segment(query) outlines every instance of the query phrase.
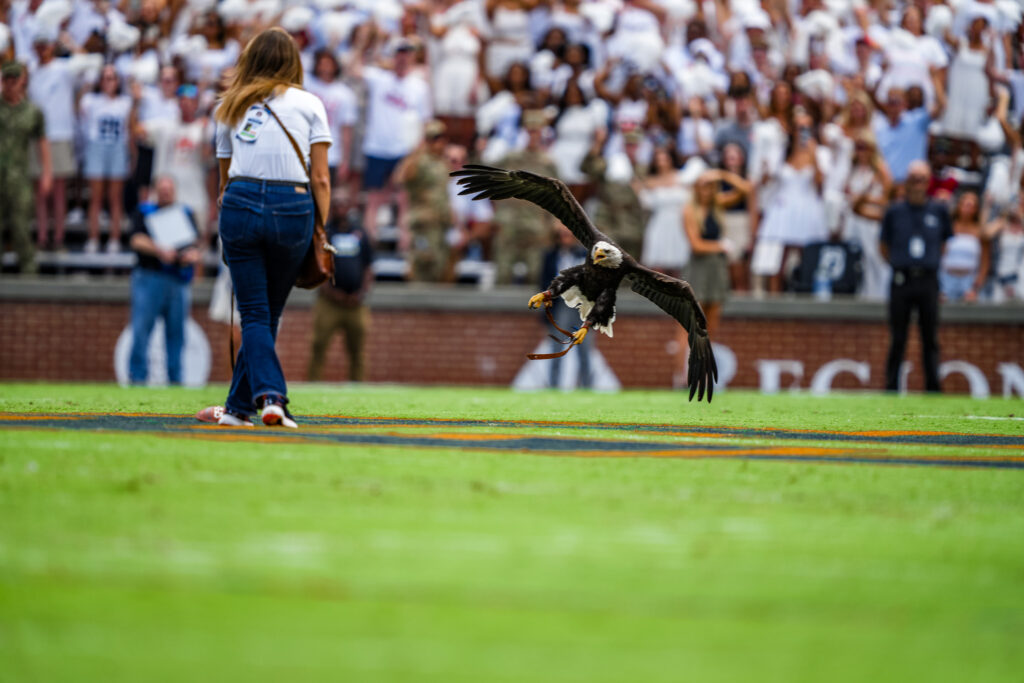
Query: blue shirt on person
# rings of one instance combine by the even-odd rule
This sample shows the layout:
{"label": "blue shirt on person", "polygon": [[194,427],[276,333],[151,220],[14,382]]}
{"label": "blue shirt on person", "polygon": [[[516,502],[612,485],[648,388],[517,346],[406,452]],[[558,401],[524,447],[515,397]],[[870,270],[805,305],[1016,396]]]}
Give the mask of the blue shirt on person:
{"label": "blue shirt on person", "polygon": [[879,241],[888,246],[890,265],[897,270],[915,268],[938,271],[944,244],[953,234],[951,217],[945,205],[928,199],[924,204],[914,205],[902,200],[889,206],[883,218]]}
{"label": "blue shirt on person", "polygon": [[878,148],[884,159],[895,182],[903,182],[906,178],[910,164],[914,161],[927,159],[928,143],[928,129],[932,119],[928,109],[922,108],[902,112],[896,125],[892,125],[887,117],[880,114],[876,117],[873,126]]}

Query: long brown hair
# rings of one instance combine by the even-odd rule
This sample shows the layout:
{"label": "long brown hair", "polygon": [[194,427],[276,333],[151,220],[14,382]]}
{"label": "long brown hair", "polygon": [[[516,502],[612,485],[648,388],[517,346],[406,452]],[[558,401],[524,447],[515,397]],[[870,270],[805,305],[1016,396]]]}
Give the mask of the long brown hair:
{"label": "long brown hair", "polygon": [[292,37],[280,27],[274,27],[261,32],[250,41],[239,57],[235,75],[223,95],[215,117],[223,123],[233,126],[237,124],[251,105],[267,98],[276,90],[303,84],[303,70],[299,51]]}

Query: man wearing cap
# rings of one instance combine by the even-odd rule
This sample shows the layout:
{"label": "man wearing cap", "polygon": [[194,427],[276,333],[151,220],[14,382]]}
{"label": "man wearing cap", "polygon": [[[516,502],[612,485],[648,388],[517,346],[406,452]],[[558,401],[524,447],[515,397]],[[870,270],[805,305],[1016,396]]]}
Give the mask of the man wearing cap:
{"label": "man wearing cap", "polygon": [[[391,69],[362,64],[363,45],[356,45],[353,50],[357,57],[351,70],[355,78],[363,78],[367,86],[367,108],[363,147],[366,160],[363,182],[367,195],[365,222],[372,239],[376,237],[376,220],[378,209],[393,192],[392,175],[399,162],[414,149],[420,140],[424,124],[431,119],[431,105],[428,85],[423,79],[411,72],[414,61],[415,46],[404,38],[395,45]],[[399,225],[403,222],[407,204],[405,193],[398,193]]]}
{"label": "man wearing cap", "polygon": [[[52,193],[36,192],[37,247],[42,250],[47,247],[50,201],[53,209],[53,247],[58,250],[63,249],[67,201],[66,196],[66,183],[78,173],[74,147],[74,136],[77,123],[75,112],[75,74],[69,66],[67,59],[56,59],[56,29],[40,29],[33,40],[39,64],[30,73],[27,93],[30,100],[42,110],[50,149],[53,182]],[[30,171],[38,183],[42,171],[38,153],[30,155]]]}
{"label": "man wearing cap", "polygon": [[434,119],[425,126],[425,138],[417,148],[401,162],[395,173],[395,181],[403,187],[407,193],[409,205],[406,224],[398,226],[404,234],[401,242],[409,244],[408,257],[412,280],[422,282],[440,282],[448,257],[447,231],[452,224],[452,215],[448,193],[448,167],[444,154],[446,143],[444,122]]}
{"label": "man wearing cap", "polygon": [[599,133],[580,167],[594,184],[597,206],[593,215],[598,229],[604,231],[629,253],[641,254],[645,214],[634,186],[634,181],[641,181],[646,174],[646,167],[637,161],[637,152],[644,133],[635,128],[622,133],[623,145],[621,152],[611,152],[607,157],[602,154],[605,135]]}
{"label": "man wearing cap", "polygon": [[[495,203],[495,219],[498,229],[494,244],[494,257],[497,273],[497,282],[502,284],[517,283],[534,283],[538,280],[543,252],[548,247],[550,219],[545,211],[525,201],[511,199]],[[522,116],[522,125],[527,133],[527,143],[524,149],[512,151],[495,165],[503,168],[528,171],[546,177],[557,177],[557,167],[544,148],[544,132],[548,122],[544,110],[525,110]]]}
{"label": "man wearing cap", "polygon": [[938,373],[939,351],[937,336],[939,287],[937,273],[946,242],[953,234],[951,218],[945,206],[930,199],[927,192],[931,178],[931,168],[923,161],[914,161],[909,166],[906,181],[906,200],[891,205],[883,217],[880,239],[881,254],[892,264],[893,272],[890,291],[889,318],[891,341],[886,367],[886,391],[898,391],[900,372],[905,350],[911,313],[916,308],[920,332],[925,388],[928,392],[941,392]]}
{"label": "man wearing cap", "polygon": [[29,168],[30,144],[37,143],[40,162],[39,190],[47,195],[50,191],[52,180],[50,154],[43,113],[25,97],[25,69],[19,62],[11,62],[0,68],[0,158],[0,243],[9,229],[17,253],[21,273],[32,273],[36,271],[35,254],[30,235],[32,204],[32,183]]}

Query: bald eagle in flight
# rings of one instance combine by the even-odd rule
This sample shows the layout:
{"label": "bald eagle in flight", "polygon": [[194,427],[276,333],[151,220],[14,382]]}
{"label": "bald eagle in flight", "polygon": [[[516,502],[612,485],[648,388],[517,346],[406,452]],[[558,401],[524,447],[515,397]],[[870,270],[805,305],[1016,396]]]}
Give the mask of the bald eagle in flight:
{"label": "bald eagle in flight", "polygon": [[591,327],[612,336],[617,290],[623,279],[628,278],[633,291],[652,301],[681,324],[688,333],[690,351],[688,374],[689,398],[702,400],[706,391],[708,403],[712,400],[713,384],[717,377],[717,368],[707,330],[706,318],[688,283],[644,267],[595,227],[565,184],[558,180],[519,170],[507,170],[481,165],[468,164],[452,174],[463,188],[460,195],[474,195],[473,199],[501,199],[516,198],[531,202],[551,213],[565,225],[589,252],[584,264],[563,270],[551,283],[548,290],[534,295],[529,301],[530,308],[550,306],[553,299],[559,296],[571,307],[578,308],[583,324],[570,338],[573,345],[581,343]]}

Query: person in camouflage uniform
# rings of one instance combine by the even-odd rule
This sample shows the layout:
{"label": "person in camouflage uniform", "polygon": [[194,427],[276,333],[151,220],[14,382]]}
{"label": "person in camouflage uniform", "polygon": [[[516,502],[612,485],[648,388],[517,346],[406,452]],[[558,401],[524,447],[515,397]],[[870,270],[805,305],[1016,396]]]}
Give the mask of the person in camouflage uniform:
{"label": "person in camouflage uniform", "polygon": [[448,257],[447,233],[452,224],[452,216],[448,192],[448,165],[444,155],[446,140],[444,136],[445,128],[442,122],[433,119],[425,126],[425,139],[418,148],[401,162],[395,173],[396,181],[404,186],[409,199],[408,228],[402,227],[401,246],[407,250],[412,280],[420,282],[441,282]]}
{"label": "person in camouflage uniform", "polygon": [[594,183],[597,205],[594,214],[594,221],[597,228],[609,236],[631,255],[641,254],[646,215],[634,186],[636,181],[642,181],[647,169],[636,161],[638,144],[642,138],[640,131],[630,131],[623,134],[623,151],[605,157],[602,152],[606,136],[599,134],[581,165],[581,170]]}
{"label": "person in camouflage uniform", "polygon": [[[522,200],[510,199],[496,202],[494,221],[498,226],[494,244],[494,258],[496,269],[496,281],[500,284],[519,284],[528,283],[532,286],[539,278],[543,254],[550,244],[552,226],[551,217],[541,208]],[[547,177],[557,177],[557,167],[545,150],[543,142],[543,134],[548,119],[542,110],[528,110],[523,113],[522,124],[529,136],[526,148],[511,152],[497,162],[496,166],[511,170],[523,170]]]}
{"label": "person in camouflage uniform", "polygon": [[34,273],[36,269],[35,252],[30,233],[33,208],[33,183],[29,168],[29,145],[38,141],[41,170],[39,181],[41,192],[48,193],[52,180],[49,146],[45,137],[45,126],[43,113],[25,97],[26,76],[24,67],[20,63],[12,62],[0,68],[0,165],[0,244],[4,243],[8,231],[18,256],[19,268],[22,273]]}

